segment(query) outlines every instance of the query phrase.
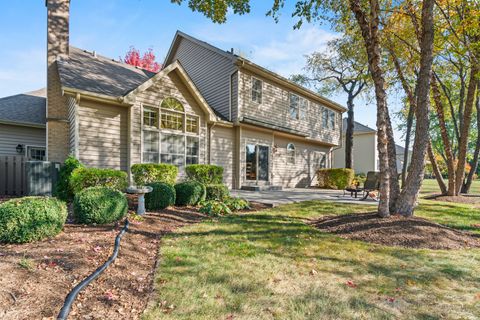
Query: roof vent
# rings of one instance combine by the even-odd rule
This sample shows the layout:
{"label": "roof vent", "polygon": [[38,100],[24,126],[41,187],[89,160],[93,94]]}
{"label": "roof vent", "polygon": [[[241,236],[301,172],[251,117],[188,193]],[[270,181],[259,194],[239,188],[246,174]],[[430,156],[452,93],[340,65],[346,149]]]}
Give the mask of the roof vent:
{"label": "roof vent", "polygon": [[96,52],[94,49],[92,52],[92,56],[96,58],[97,56]]}

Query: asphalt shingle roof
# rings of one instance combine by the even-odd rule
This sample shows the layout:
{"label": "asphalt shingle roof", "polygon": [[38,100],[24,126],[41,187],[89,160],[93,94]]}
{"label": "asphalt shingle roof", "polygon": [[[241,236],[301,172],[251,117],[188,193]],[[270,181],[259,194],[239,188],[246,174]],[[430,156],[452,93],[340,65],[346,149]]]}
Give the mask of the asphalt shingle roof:
{"label": "asphalt shingle roof", "polygon": [[0,120],[11,122],[27,124],[45,125],[46,121],[46,90],[44,88],[38,90],[26,93],[0,98]]}
{"label": "asphalt shingle roof", "polygon": [[[354,133],[361,133],[376,132],[376,130],[369,127],[358,122],[354,121]],[[347,124],[347,120],[345,117],[343,120],[343,130],[344,134],[346,132]]]}
{"label": "asphalt shingle roof", "polygon": [[142,69],[105,57],[98,55],[94,56],[93,53],[74,47],[70,47],[69,57],[57,61],[58,69],[62,85],[66,87],[109,96],[122,96],[133,90],[150,78],[156,73]]}

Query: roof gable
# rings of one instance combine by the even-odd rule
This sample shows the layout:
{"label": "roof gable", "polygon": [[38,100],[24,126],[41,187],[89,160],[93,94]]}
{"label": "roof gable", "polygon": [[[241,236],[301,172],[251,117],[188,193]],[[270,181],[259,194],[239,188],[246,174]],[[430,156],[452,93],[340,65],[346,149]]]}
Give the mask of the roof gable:
{"label": "roof gable", "polygon": [[216,122],[216,115],[205,100],[192,81],[184,69],[177,60],[162,70],[154,76],[149,79],[130,92],[124,97],[124,101],[132,103],[135,101],[135,97],[140,93],[148,89],[163,78],[172,72],[177,72],[177,73],[186,86],[190,93],[197,102],[202,110],[204,111],[207,116],[207,122]]}
{"label": "roof gable", "polygon": [[[366,133],[376,133],[376,130],[360,123],[355,121],[354,122],[354,133],[359,133],[357,134]],[[347,128],[347,118],[344,118],[343,121],[343,133],[345,133]]]}

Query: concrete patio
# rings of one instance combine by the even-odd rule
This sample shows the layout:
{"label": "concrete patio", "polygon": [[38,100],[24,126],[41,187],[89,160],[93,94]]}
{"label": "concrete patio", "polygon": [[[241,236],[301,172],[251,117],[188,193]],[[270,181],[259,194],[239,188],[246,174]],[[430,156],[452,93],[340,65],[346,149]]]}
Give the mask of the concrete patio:
{"label": "concrete patio", "polygon": [[231,191],[232,196],[240,197],[250,201],[252,201],[274,206],[305,201],[320,200],[354,204],[363,204],[376,205],[379,203],[371,199],[368,199],[364,201],[361,201],[362,197],[362,193],[358,193],[358,198],[351,197],[349,192],[344,193],[342,190],[311,189],[290,188],[292,189],[286,189],[279,191],[256,191],[234,190]]}

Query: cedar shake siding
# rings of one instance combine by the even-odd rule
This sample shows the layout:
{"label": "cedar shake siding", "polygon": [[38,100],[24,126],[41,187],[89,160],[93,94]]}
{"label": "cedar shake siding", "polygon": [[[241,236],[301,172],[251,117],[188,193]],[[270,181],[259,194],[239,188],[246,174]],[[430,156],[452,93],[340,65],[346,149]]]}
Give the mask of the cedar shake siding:
{"label": "cedar shake siding", "polygon": [[228,54],[215,54],[210,50],[196,43],[189,38],[185,37],[179,37],[177,43],[173,42],[175,47],[170,50],[174,54],[166,60],[166,66],[177,59],[184,68],[211,108],[213,108],[224,120],[233,120],[230,114],[230,98],[232,73],[236,72],[236,68]]}

